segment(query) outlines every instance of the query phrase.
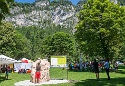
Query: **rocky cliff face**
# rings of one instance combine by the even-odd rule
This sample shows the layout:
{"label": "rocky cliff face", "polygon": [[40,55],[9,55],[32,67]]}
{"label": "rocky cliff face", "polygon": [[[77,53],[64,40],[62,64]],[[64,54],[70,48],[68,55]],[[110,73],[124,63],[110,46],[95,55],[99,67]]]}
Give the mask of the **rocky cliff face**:
{"label": "rocky cliff face", "polygon": [[[71,2],[66,0],[61,0],[64,2],[54,2],[56,1],[50,2],[50,0],[35,0],[37,1],[31,4],[27,3],[23,4],[25,3],[16,3],[16,6],[12,7],[11,10],[11,15],[5,18],[7,19],[4,20],[11,22],[16,26],[29,26],[36,25],[34,26],[44,27],[49,26],[49,25],[54,23],[56,25],[61,25],[67,27],[71,27],[71,28],[75,26],[78,20],[77,17],[77,15],[80,9],[82,9],[83,6],[82,5],[88,1],[86,0],[80,0],[76,6],[74,6]],[[112,1],[116,3],[117,3],[117,0],[110,0]]]}
{"label": "rocky cliff face", "polygon": [[67,2],[59,3],[61,2],[56,3],[58,2],[49,2],[49,0],[37,0],[37,1],[31,4],[27,3],[23,4],[24,3],[17,3],[17,5],[16,6],[11,8],[11,15],[5,18],[7,19],[4,20],[12,22],[15,26],[31,26],[33,25],[41,27],[47,26],[49,24],[53,24],[53,23],[57,25],[61,25],[67,27],[72,27],[76,24],[78,20],[76,16],[77,13],[76,8],[72,3],[68,1],[68,4]]}

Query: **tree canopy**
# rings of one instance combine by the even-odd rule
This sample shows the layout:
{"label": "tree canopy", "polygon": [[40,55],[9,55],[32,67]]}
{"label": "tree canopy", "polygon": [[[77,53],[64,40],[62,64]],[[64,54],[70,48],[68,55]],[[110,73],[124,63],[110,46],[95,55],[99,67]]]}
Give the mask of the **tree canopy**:
{"label": "tree canopy", "polygon": [[30,47],[31,43],[30,42],[26,37],[16,30],[15,29],[15,33],[13,41],[15,42],[15,45],[13,51],[12,49],[13,53],[13,57],[17,58],[15,59],[21,59],[19,58],[25,57],[29,59],[31,58],[30,51]]}
{"label": "tree canopy", "polygon": [[76,30],[75,35],[81,49],[82,50],[83,50],[85,54],[88,54],[92,56],[96,55],[95,56],[99,55],[106,58],[113,57],[114,54],[115,56],[115,53],[119,51],[119,50],[122,46],[124,41],[125,25],[125,7],[119,5],[114,3],[115,2],[111,2],[108,0],[88,0],[88,2],[84,5],[83,9],[79,12],[79,16],[78,17],[79,21],[77,25],[76,26]]}
{"label": "tree canopy", "polygon": [[13,24],[7,23],[5,23],[5,22],[1,24],[0,27],[0,54],[11,55],[13,54],[13,50],[15,45],[16,45],[13,39],[14,39],[15,33],[14,29],[12,25]]}
{"label": "tree canopy", "polygon": [[74,40],[70,34],[62,32],[58,32],[56,33],[51,36],[46,37],[43,41],[42,46],[42,53],[46,54],[47,55],[72,55],[75,50],[75,44]]}
{"label": "tree canopy", "polygon": [[0,0],[0,23],[4,17],[5,19],[5,14],[9,14],[9,8],[14,1],[15,0]]}

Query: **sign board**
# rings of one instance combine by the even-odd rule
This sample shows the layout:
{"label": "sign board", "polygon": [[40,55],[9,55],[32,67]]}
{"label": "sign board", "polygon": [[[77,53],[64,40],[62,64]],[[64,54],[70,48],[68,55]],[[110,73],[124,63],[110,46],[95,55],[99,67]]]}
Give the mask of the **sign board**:
{"label": "sign board", "polygon": [[66,61],[67,63],[66,59],[66,56],[51,56],[51,67],[67,67]]}

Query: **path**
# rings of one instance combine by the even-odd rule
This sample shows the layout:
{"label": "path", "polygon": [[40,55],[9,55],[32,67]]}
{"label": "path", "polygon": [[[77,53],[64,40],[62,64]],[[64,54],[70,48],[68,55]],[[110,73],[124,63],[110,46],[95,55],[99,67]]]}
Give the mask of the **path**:
{"label": "path", "polygon": [[41,86],[43,84],[52,84],[65,83],[70,82],[67,80],[51,80],[47,82],[43,82],[39,84],[35,84],[30,82],[30,80],[24,80],[26,81],[22,81],[15,83],[15,86]]}

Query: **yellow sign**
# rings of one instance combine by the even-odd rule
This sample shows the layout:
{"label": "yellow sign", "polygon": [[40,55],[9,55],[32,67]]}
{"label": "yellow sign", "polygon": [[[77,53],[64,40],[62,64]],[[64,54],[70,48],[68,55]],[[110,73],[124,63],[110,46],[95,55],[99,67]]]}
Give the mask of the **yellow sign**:
{"label": "yellow sign", "polygon": [[58,63],[59,65],[64,64],[66,64],[66,57],[59,57],[58,59]]}

